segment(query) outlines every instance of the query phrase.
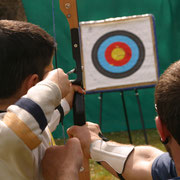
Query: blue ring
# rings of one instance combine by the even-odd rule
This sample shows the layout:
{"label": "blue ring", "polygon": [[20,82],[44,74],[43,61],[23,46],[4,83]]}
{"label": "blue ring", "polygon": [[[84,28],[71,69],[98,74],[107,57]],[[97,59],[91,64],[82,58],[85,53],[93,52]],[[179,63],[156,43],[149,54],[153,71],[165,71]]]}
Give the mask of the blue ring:
{"label": "blue ring", "polygon": [[[120,35],[115,35],[117,36],[110,37],[108,38],[100,45],[97,53],[98,53],[97,55],[99,63],[104,69],[110,72],[116,73],[120,73],[125,72],[131,69],[137,63],[139,55],[139,49],[137,45],[133,40],[128,37]],[[132,52],[132,56],[129,62],[126,64],[122,66],[114,66],[108,63],[105,57],[105,52],[109,45],[110,45],[115,42],[121,42],[125,43],[130,47]]]}

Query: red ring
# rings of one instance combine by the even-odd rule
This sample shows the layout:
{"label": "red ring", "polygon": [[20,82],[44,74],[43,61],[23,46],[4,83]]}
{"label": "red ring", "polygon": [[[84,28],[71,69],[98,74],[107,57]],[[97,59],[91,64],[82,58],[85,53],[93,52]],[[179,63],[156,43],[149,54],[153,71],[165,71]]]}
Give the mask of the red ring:
{"label": "red ring", "polygon": [[[105,52],[105,57],[108,63],[114,66],[122,66],[129,62],[130,58],[131,60],[132,52],[130,48],[126,43],[120,42],[115,42],[111,44],[107,47],[107,48]],[[118,61],[112,58],[111,54],[114,49],[118,47],[121,48],[125,51],[125,57],[121,60]]]}

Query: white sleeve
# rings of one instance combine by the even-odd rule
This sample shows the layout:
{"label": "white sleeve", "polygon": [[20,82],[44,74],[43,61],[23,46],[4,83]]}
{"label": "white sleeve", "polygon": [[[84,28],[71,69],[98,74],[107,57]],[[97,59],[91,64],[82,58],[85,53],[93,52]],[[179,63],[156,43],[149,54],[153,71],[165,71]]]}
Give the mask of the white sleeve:
{"label": "white sleeve", "polygon": [[20,99],[16,104],[10,106],[3,120],[4,123],[23,141],[31,150],[37,147],[41,142],[42,136],[42,132],[46,127],[52,116],[55,108],[56,107],[58,106],[61,99],[61,92],[58,86],[54,83],[50,81],[44,80],[39,83],[35,86],[30,89],[27,94]]}
{"label": "white sleeve", "polygon": [[[60,119],[61,115],[57,109],[56,109],[53,114],[51,119],[48,125],[49,128],[52,133],[55,129],[56,129],[60,122]],[[68,103],[64,97],[61,101],[61,105],[63,109],[64,113],[64,115],[68,114],[69,110],[70,112],[70,107]]]}
{"label": "white sleeve", "polygon": [[0,150],[1,148],[0,155],[0,170],[1,168],[0,179],[3,180],[7,179],[20,180],[27,180],[34,179],[34,171],[35,173],[34,164],[34,159],[33,159],[31,150],[24,143],[11,129],[6,126],[3,121],[0,121]]}
{"label": "white sleeve", "polygon": [[70,108],[69,104],[65,98],[64,97],[61,101],[61,105],[64,111],[64,115],[68,114],[69,110],[70,112]]}

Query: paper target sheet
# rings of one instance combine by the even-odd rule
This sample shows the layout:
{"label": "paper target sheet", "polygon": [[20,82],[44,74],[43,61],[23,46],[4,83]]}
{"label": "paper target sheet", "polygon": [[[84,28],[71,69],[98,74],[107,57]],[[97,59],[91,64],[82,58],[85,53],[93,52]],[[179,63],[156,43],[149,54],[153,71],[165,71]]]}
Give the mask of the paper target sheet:
{"label": "paper target sheet", "polygon": [[142,15],[118,18],[113,18],[99,21],[95,21],[81,22],[80,25],[81,45],[81,49],[83,70],[83,77],[84,87],[88,93],[88,91],[98,91],[129,88],[139,87],[143,87],[151,85],[155,85],[158,79],[158,68],[156,46],[154,27],[154,21],[152,15],[146,14],[147,15]]}

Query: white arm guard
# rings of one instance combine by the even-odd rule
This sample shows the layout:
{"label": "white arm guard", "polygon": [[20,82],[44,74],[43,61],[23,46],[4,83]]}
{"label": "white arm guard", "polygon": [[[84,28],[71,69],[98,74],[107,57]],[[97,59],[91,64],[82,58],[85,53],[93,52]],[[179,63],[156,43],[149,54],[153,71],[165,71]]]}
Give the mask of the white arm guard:
{"label": "white arm guard", "polygon": [[110,165],[114,170],[120,174],[122,174],[126,160],[134,148],[134,146],[124,146],[114,144],[109,141],[110,142],[106,142],[102,140],[97,140],[92,143],[91,142],[90,153],[92,159],[98,162],[103,161],[104,161]]}

